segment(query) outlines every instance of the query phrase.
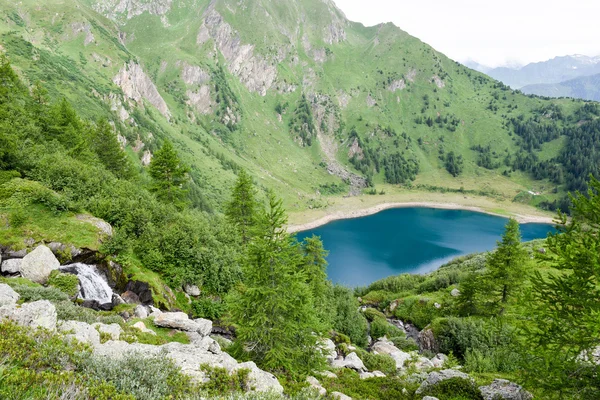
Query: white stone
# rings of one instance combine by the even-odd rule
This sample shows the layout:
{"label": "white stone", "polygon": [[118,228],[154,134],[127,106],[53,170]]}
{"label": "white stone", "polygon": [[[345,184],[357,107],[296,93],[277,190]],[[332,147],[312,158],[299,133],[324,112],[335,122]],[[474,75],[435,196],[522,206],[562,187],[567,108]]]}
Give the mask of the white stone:
{"label": "white stone", "polygon": [[326,359],[328,363],[331,363],[337,357],[337,353],[335,343],[330,339],[323,339],[318,342],[320,349],[321,352]]}
{"label": "white stone", "polygon": [[144,319],[148,317],[148,313],[146,308],[142,305],[137,305],[134,311],[134,316],[137,318]]}
{"label": "white stone", "polygon": [[320,396],[325,396],[327,392],[326,390],[316,378],[312,376],[308,376],[306,379],[306,382],[319,393]]}
{"label": "white stone", "polygon": [[383,372],[379,371],[375,370],[377,371],[373,371],[372,374],[376,377],[386,377],[386,376]]}
{"label": "white stone", "polygon": [[10,259],[3,261],[1,265],[1,272],[7,274],[15,274],[20,273],[21,269],[21,267],[22,259]]}
{"label": "white stone", "polygon": [[366,379],[373,378],[376,376],[373,373],[369,372],[363,372],[359,374],[360,379]]}
{"label": "white stone", "polygon": [[352,398],[340,392],[332,392],[331,395],[334,399],[339,400],[352,400]]}
{"label": "white stone", "polygon": [[399,349],[393,345],[393,343],[385,338],[380,338],[372,347],[372,351],[380,354],[389,355],[396,363],[396,369],[402,369],[405,367],[405,363],[412,357],[410,353],[407,353]]}
{"label": "white stone", "polygon": [[433,365],[434,368],[442,368],[447,360],[448,360],[448,357],[444,354],[440,354],[442,353],[438,354],[430,360]]}
{"label": "white stone", "polygon": [[20,297],[20,295],[12,289],[9,285],[5,284],[0,284],[0,307],[5,306],[15,306]]}
{"label": "white stone", "polygon": [[462,372],[452,369],[448,369],[446,370],[430,372],[415,393],[419,394],[426,390],[429,386],[434,386],[443,381],[448,379],[457,378],[465,379],[474,384],[474,380],[468,375]]}
{"label": "white stone", "polygon": [[460,294],[461,294],[459,289],[455,288],[450,292],[451,296],[456,297],[460,296]]}
{"label": "white stone", "polygon": [[115,323],[107,325],[105,324],[99,323],[95,323],[91,325],[101,333],[107,334],[111,336],[111,340],[119,340],[121,333],[123,333],[121,326]]}
{"label": "white stone", "polygon": [[53,331],[56,329],[57,321],[57,315],[55,307],[52,303],[46,300],[42,300],[23,304],[21,307],[14,309],[13,315],[9,317],[20,325],[34,328],[44,328]]}
{"label": "white stone", "polygon": [[189,319],[188,315],[182,312],[166,312],[157,316],[154,320],[154,324],[158,326],[186,331],[198,331],[199,327],[195,321]]}
{"label": "white stone", "polygon": [[58,331],[66,335],[67,337],[75,339],[82,343],[94,345],[98,345],[100,342],[100,335],[98,331],[92,326],[86,323],[78,321],[61,321],[58,325]]}
{"label": "white stone", "polygon": [[186,284],[184,285],[183,286],[184,292],[189,295],[195,297],[200,296],[201,292],[199,287],[196,285]]}
{"label": "white stone", "polygon": [[203,336],[209,336],[212,331],[212,321],[205,319],[199,318],[194,320],[194,321],[197,325],[196,332]]}
{"label": "white stone", "polygon": [[353,352],[349,354],[343,359],[338,359],[334,360],[331,364],[333,368],[348,368],[353,369],[359,372],[363,372],[366,371],[364,364],[361,360],[356,353]]}
{"label": "white stone", "polygon": [[44,284],[46,283],[52,271],[59,268],[60,264],[50,249],[44,245],[40,245],[30,253],[23,258],[21,265],[21,273],[23,277],[37,283]]}

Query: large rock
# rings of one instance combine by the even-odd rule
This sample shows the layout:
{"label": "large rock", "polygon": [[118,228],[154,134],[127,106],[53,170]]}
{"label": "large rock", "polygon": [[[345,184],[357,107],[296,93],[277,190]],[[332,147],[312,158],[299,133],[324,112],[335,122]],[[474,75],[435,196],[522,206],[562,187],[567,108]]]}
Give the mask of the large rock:
{"label": "large rock", "polygon": [[[138,295],[135,293],[131,291],[127,291],[123,293],[122,293],[120,297],[121,300],[128,304],[140,304],[141,302]],[[119,300],[118,298],[116,299],[113,296],[113,303],[115,303],[115,299],[118,302]]]}
{"label": "large rock", "polygon": [[281,394],[284,390],[282,386],[274,375],[258,368],[254,362],[245,362],[236,366],[233,370],[245,369],[249,369],[250,373],[248,376],[248,381],[249,389],[260,392],[272,392]]}
{"label": "large rock", "polygon": [[19,324],[23,326],[34,328],[44,328],[53,331],[56,329],[57,321],[57,315],[55,307],[52,303],[46,300],[42,300],[23,304],[21,307],[14,309],[13,313],[9,317]]}
{"label": "large rock", "polygon": [[161,327],[176,329],[184,331],[197,332],[200,328],[199,324],[194,321],[189,319],[188,315],[182,312],[166,312],[157,316],[154,320],[154,324]]}
{"label": "large rock", "polygon": [[0,307],[5,306],[15,306],[19,299],[20,295],[12,289],[9,285],[5,284],[0,284]]}
{"label": "large rock", "polygon": [[4,261],[3,261],[0,268],[2,273],[5,274],[9,275],[13,275],[17,274],[21,272],[21,269],[22,259],[9,259]]}
{"label": "large rock", "polygon": [[382,338],[375,342],[372,347],[372,351],[379,354],[389,355],[395,361],[397,369],[402,369],[405,367],[405,363],[412,357],[410,353],[407,353],[401,350],[394,346],[392,342],[385,338]]}
{"label": "large rock", "polygon": [[529,400],[533,399],[533,395],[517,384],[503,379],[495,379],[490,385],[479,387],[484,400]]}
{"label": "large rock", "polygon": [[421,350],[425,350],[433,352],[439,352],[439,345],[436,340],[432,330],[428,328],[421,331],[418,336],[418,342]]}
{"label": "large rock", "polygon": [[137,281],[129,281],[126,286],[125,290],[131,292],[135,293],[138,297],[140,302],[145,305],[152,305],[153,303],[152,291],[149,284],[147,282]]}
{"label": "large rock", "polygon": [[139,321],[132,326],[132,327],[137,329],[144,333],[150,334],[155,336],[157,335],[156,332],[146,327],[146,326],[143,321]]}
{"label": "large rock", "polygon": [[331,393],[332,398],[338,400],[352,400],[352,398],[351,397],[344,394],[336,391]]}
{"label": "large rock", "polygon": [[431,386],[434,386],[445,380],[456,378],[464,379],[470,381],[474,386],[475,380],[468,375],[462,372],[452,369],[448,369],[437,372],[432,372],[427,375],[427,377],[421,384],[415,393],[420,394],[421,393]]}
{"label": "large rock", "polygon": [[120,325],[115,323],[111,324],[94,323],[92,325],[99,333],[109,335],[111,340],[119,340],[120,335],[124,332]]}
{"label": "large rock", "polygon": [[58,331],[66,335],[67,337],[75,339],[82,343],[93,345],[97,345],[100,344],[100,334],[93,326],[83,322],[77,321],[61,321],[58,325]]}
{"label": "large rock", "polygon": [[366,370],[364,364],[361,360],[356,353],[353,352],[349,354],[343,359],[337,359],[332,362],[331,366],[334,368],[346,368],[353,369],[359,372],[365,372]]}
{"label": "large rock", "polygon": [[29,279],[34,282],[42,284],[46,283],[52,271],[59,268],[60,264],[50,249],[44,245],[40,245],[34,250],[23,258],[21,265],[21,273],[23,277]]}

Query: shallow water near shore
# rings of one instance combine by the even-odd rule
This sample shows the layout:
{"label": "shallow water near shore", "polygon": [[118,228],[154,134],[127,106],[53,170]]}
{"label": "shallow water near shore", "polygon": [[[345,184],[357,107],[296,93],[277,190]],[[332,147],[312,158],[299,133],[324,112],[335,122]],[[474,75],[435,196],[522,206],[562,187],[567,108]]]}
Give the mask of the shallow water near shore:
{"label": "shallow water near shore", "polygon": [[[373,215],[358,218],[335,221],[311,230],[297,233],[298,240],[315,235],[320,236],[329,255],[327,259],[329,263],[328,276],[333,282],[349,286],[364,286],[388,276],[406,273],[425,273],[430,272],[457,256],[494,249],[504,230],[507,219],[491,215],[471,211],[422,208],[399,208],[389,209]],[[554,226],[547,224],[521,224],[522,240],[527,241],[546,237],[549,232],[554,231]]]}

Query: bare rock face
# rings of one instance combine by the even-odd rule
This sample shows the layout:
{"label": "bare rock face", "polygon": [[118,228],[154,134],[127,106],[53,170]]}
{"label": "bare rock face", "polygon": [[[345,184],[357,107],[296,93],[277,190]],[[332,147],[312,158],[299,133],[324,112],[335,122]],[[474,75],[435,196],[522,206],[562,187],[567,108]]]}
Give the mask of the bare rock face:
{"label": "bare rock face", "polygon": [[392,92],[396,92],[396,91],[400,90],[400,91],[406,88],[406,84],[403,78],[399,80],[393,81],[388,87],[387,89]]}
{"label": "bare rock face", "polygon": [[35,328],[44,328],[53,331],[56,329],[57,321],[57,315],[55,307],[52,303],[46,300],[38,301],[24,304],[20,307],[15,309],[7,316],[16,322],[20,325]]}
{"label": "bare rock face", "polygon": [[98,0],[93,7],[96,11],[115,21],[119,21],[119,19],[124,18],[128,20],[145,12],[147,12],[152,15],[165,16],[171,8],[173,0]]}
{"label": "bare rock face", "polygon": [[141,105],[145,100],[159,110],[160,113],[168,119],[170,118],[170,113],[167,104],[161,96],[153,82],[147,75],[139,64],[132,61],[125,65],[113,79],[113,82],[121,88],[126,97]]}
{"label": "bare rock face", "polygon": [[92,326],[86,323],[77,321],[61,321],[58,325],[58,331],[65,334],[69,338],[74,339],[82,343],[93,345],[96,345],[100,343],[100,335],[98,331]]}
{"label": "bare rock face", "polygon": [[209,85],[202,85],[197,91],[187,90],[186,94],[188,98],[187,104],[195,109],[198,113],[206,115],[212,113],[212,108],[213,102],[211,96],[211,91]]}
{"label": "bare rock face", "polygon": [[210,74],[202,69],[198,66],[194,66],[186,63],[184,63],[182,67],[181,77],[184,82],[188,85],[201,85],[206,83],[210,81]]}
{"label": "bare rock face", "polygon": [[92,28],[90,24],[86,22],[87,23],[73,23],[71,26],[72,31],[74,36],[78,36],[79,34],[84,33],[85,35],[84,42],[84,46],[87,46],[95,41],[95,38],[92,32]]}
{"label": "bare rock face", "polygon": [[439,76],[435,75],[431,78],[431,81],[435,83],[438,88],[443,88],[445,87],[445,83],[444,82]]}
{"label": "bare rock face", "polygon": [[102,333],[110,336],[112,341],[113,340],[119,340],[121,333],[123,333],[123,329],[119,325],[115,323],[107,325],[105,324],[99,323],[95,323],[91,325],[100,333]]}
{"label": "bare rock face", "polygon": [[93,216],[84,214],[79,214],[75,216],[78,220],[90,223],[97,227],[101,232],[103,234],[107,236],[112,236],[113,232],[112,226],[107,222]]}
{"label": "bare rock face", "polygon": [[436,340],[432,330],[430,329],[424,329],[419,333],[418,338],[418,342],[421,350],[426,350],[430,351],[435,352],[439,351],[439,345]]}
{"label": "bare rock face", "polygon": [[277,70],[275,65],[269,62],[262,56],[254,54],[254,45],[247,44],[243,44],[239,35],[222,17],[218,12],[211,7],[204,17],[204,21],[197,36],[197,44],[203,44],[210,39],[214,41],[216,48],[221,52],[225,59],[230,72],[240,78],[241,82],[247,87],[249,91],[258,93],[262,96],[266,95],[267,90],[271,88],[275,82],[277,77]]}
{"label": "bare rock face", "polygon": [[33,251],[24,257],[21,264],[21,273],[23,277],[37,283],[42,284],[46,283],[52,271],[58,269],[60,265],[60,263],[49,248],[43,245],[40,245]]}

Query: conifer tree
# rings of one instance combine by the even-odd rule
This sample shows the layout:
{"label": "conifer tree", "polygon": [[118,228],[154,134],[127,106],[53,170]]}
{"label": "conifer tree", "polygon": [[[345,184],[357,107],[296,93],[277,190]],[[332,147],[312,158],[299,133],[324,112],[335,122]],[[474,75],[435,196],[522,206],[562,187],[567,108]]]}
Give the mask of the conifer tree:
{"label": "conifer tree", "polygon": [[316,347],[315,328],[318,324],[315,314],[311,290],[307,283],[306,273],[299,267],[303,261],[297,243],[286,231],[284,227],[287,220],[280,201],[270,192],[268,208],[259,215],[258,222],[258,234],[249,246],[247,259],[243,268],[245,285],[239,288],[233,299],[229,301],[231,316],[237,328],[237,348],[239,353],[246,353],[262,367],[274,371],[301,372],[309,372],[320,366],[322,362]]}
{"label": "conifer tree", "polygon": [[532,278],[532,294],[529,305],[533,320],[527,336],[531,351],[529,360],[531,364],[526,366],[531,380],[561,398],[596,399],[600,390],[600,364],[597,359],[600,342],[600,182],[593,177],[589,183],[590,190],[587,197],[581,194],[571,198],[573,203],[572,217],[569,222],[564,214],[559,214],[559,220],[563,226],[557,234],[550,235],[547,240],[547,254],[539,257],[560,271],[543,274],[536,272]]}
{"label": "conifer tree", "polygon": [[301,267],[307,277],[307,283],[310,287],[319,319],[327,325],[331,325],[329,313],[330,306],[327,301],[327,297],[331,292],[332,287],[328,280],[326,271],[327,267],[327,263],[326,259],[328,252],[324,249],[323,244],[319,237],[314,236],[304,239],[302,244],[303,256]]}
{"label": "conifer tree", "polygon": [[487,260],[487,272],[485,276],[485,283],[482,288],[488,300],[488,304],[502,314],[510,296],[521,286],[525,276],[528,257],[526,250],[522,247],[519,225],[517,221],[511,218],[505,226],[505,231],[502,237],[502,241],[498,243],[497,249],[494,253],[490,254]]}
{"label": "conifer tree", "polygon": [[153,184],[152,189],[160,200],[173,204],[178,207],[185,205],[187,192],[184,187],[188,180],[188,175],[189,170],[180,160],[175,149],[169,140],[165,140],[163,145],[154,155],[149,167],[149,172],[153,180]]}
{"label": "conifer tree", "polygon": [[93,130],[91,143],[94,150],[100,160],[106,168],[120,178],[127,178],[131,176],[131,169],[129,161],[125,153],[122,149],[117,139],[116,134],[106,118],[102,118]]}
{"label": "conifer tree", "polygon": [[225,213],[229,220],[238,227],[244,244],[248,244],[252,236],[252,232],[255,227],[257,218],[258,206],[256,199],[256,195],[251,176],[245,170],[241,169],[238,174],[238,178],[232,192],[232,197],[230,201],[226,206]]}

